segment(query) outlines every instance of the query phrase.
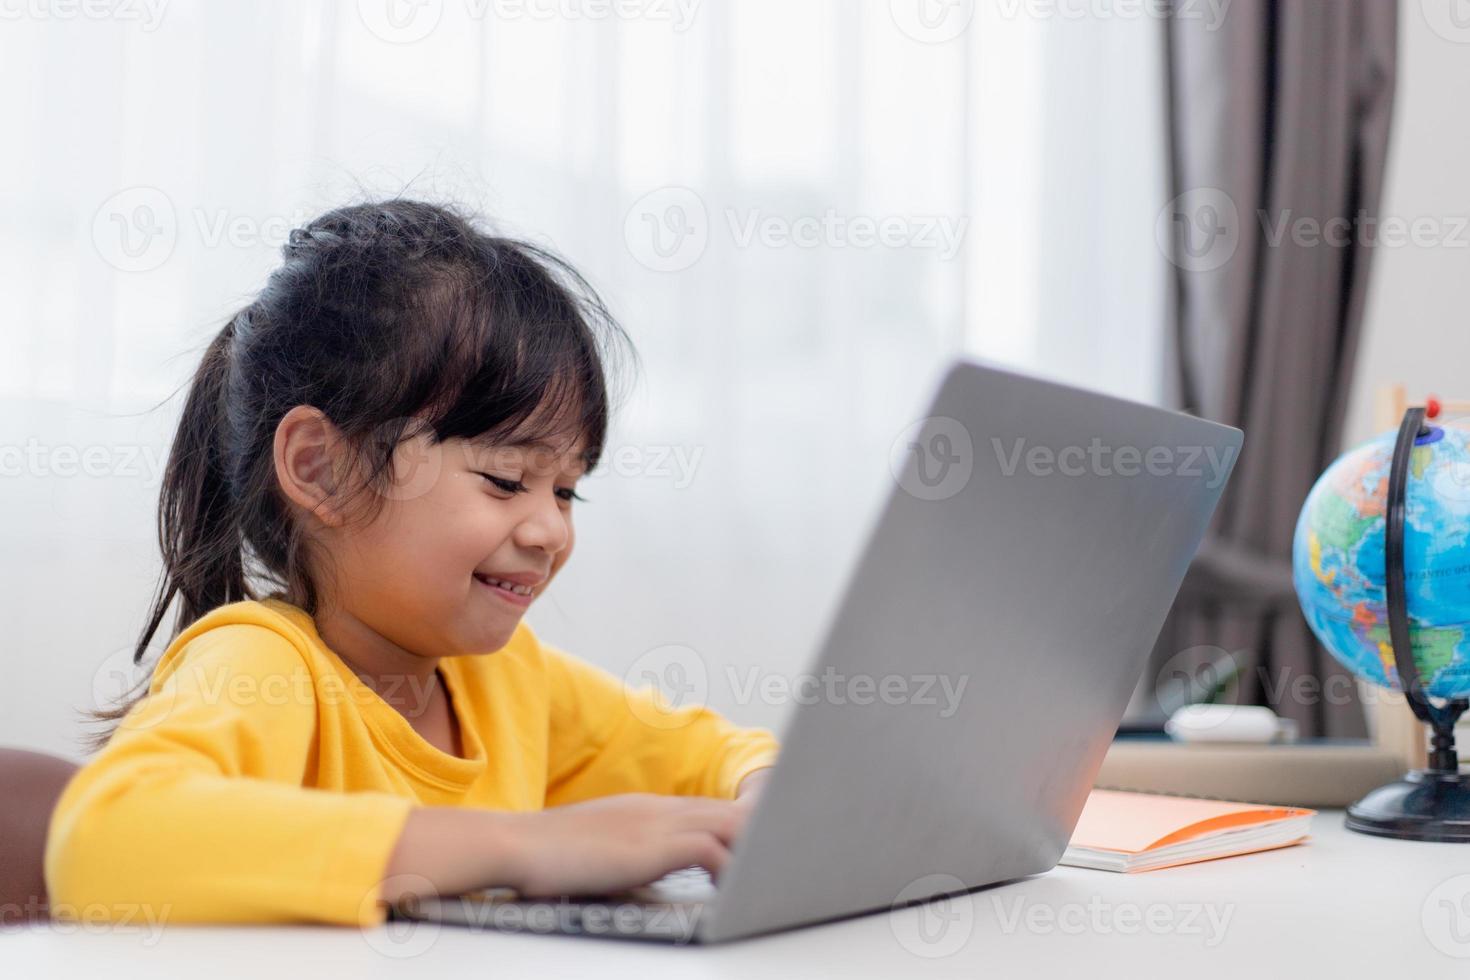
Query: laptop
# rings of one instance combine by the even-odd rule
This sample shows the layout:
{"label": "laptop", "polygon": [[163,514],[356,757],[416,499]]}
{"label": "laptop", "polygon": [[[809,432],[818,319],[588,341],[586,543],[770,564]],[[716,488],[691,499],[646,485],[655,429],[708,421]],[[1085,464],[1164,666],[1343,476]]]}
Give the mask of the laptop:
{"label": "laptop", "polygon": [[1241,431],[1193,417],[965,361],[950,366],[927,413],[896,442],[890,490],[815,657],[811,674],[867,681],[868,697],[805,697],[784,726],[781,755],[716,885],[694,868],[622,894],[534,900],[501,889],[403,903],[394,917],[500,930],[583,934],[682,943],[714,943],[912,904],[1047,872],[1062,855],[1140,674],[1240,451]]}

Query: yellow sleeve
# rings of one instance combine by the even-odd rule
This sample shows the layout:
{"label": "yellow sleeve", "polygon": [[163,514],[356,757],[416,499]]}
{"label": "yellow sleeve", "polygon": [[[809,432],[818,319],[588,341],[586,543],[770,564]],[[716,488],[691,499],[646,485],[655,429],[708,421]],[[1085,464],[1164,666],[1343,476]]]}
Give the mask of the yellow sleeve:
{"label": "yellow sleeve", "polygon": [[543,644],[548,671],[550,712],[549,768],[546,805],[551,806],[620,793],[641,792],[733,798],[740,780],[751,771],[774,764],[779,743],[768,729],[738,727],[717,712],[702,705],[672,706],[652,688],[630,688],[608,672]]}
{"label": "yellow sleeve", "polygon": [[260,626],[239,624],[210,629],[188,644],[179,667],[153,684],[150,695],[133,708],[107,746],[72,779],[52,815],[46,855],[46,879],[54,916],[119,918],[148,915],[165,922],[255,922],[319,921],[347,924],[376,924],[386,915],[376,900],[387,865],[412,803],[387,793],[342,793],[302,787],[317,734],[317,696],[302,653],[286,637]]}

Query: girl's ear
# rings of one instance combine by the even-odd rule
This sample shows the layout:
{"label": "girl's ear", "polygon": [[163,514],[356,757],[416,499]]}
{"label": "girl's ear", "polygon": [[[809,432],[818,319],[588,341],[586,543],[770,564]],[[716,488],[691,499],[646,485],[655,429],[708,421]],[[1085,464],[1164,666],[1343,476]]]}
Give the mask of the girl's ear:
{"label": "girl's ear", "polygon": [[273,449],[274,466],[278,486],[291,502],[312,514],[329,527],[340,527],[345,521],[343,502],[338,497],[346,465],[346,444],[338,429],[320,409],[306,405],[296,405],[283,416],[275,431]]}

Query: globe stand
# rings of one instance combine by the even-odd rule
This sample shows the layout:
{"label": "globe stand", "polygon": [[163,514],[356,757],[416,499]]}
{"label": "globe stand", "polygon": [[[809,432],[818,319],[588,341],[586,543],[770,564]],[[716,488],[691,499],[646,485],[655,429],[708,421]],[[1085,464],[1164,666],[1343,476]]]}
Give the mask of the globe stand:
{"label": "globe stand", "polygon": [[1460,772],[1453,730],[1455,721],[1470,705],[1466,700],[1459,699],[1434,712],[1436,719],[1431,722],[1433,739],[1428,768],[1412,770],[1401,779],[1373,790],[1347,809],[1346,825],[1348,829],[1367,834],[1401,839],[1449,842],[1470,842],[1470,774]]}
{"label": "globe stand", "polygon": [[1437,707],[1425,696],[1412,648],[1407,609],[1404,557],[1405,503],[1410,455],[1417,442],[1432,440],[1433,430],[1424,425],[1425,409],[1419,406],[1406,412],[1398,434],[1391,466],[1385,514],[1386,524],[1385,553],[1388,617],[1394,662],[1406,700],[1418,719],[1430,726],[1432,739],[1427,768],[1411,770],[1404,778],[1374,790],[1347,808],[1346,827],[1351,830],[1377,836],[1413,840],[1470,843],[1470,774],[1460,772],[1454,734],[1455,721],[1470,707],[1470,699],[1457,698]]}

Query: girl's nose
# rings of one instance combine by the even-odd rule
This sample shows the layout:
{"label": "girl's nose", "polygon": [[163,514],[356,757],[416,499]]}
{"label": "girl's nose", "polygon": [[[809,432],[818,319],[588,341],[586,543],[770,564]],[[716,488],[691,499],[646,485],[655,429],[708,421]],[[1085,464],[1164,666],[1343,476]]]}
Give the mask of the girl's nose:
{"label": "girl's nose", "polygon": [[559,552],[565,547],[570,535],[568,514],[563,510],[553,493],[548,492],[544,494],[527,495],[529,508],[517,526],[513,536],[516,543],[522,547],[537,548],[552,554]]}

